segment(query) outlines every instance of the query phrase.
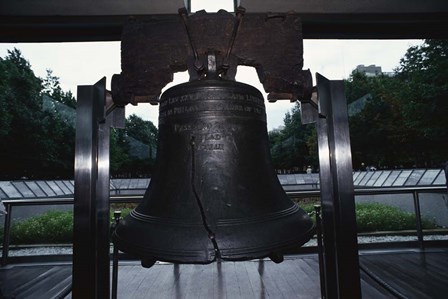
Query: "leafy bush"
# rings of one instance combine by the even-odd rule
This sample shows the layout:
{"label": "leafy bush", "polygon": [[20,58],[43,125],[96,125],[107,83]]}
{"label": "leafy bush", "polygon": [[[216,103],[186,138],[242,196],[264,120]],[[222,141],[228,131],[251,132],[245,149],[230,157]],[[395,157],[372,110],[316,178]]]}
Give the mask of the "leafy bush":
{"label": "leafy bush", "polygon": [[302,208],[305,212],[309,214],[309,213],[314,212],[314,205],[318,203],[299,203],[300,208]]}
{"label": "leafy bush", "polygon": [[[415,214],[403,211],[400,208],[377,203],[360,203],[356,205],[356,210],[357,232],[389,231],[410,230],[416,230],[416,225]],[[319,203],[317,202],[307,202],[305,203],[299,203],[299,205],[305,212],[309,213],[314,211],[314,205]],[[424,229],[429,229],[438,227],[435,223],[425,218],[422,218],[422,224]]]}
{"label": "leafy bush", "polygon": [[21,221],[13,222],[11,226],[11,244],[29,244],[62,243],[69,243],[72,241],[73,227],[73,216],[72,212],[52,211],[47,212],[47,213]]}
{"label": "leafy bush", "polygon": [[[416,229],[416,221],[414,213],[406,212],[397,207],[390,206],[377,203],[361,203],[356,205],[356,215],[358,230],[358,232],[386,231],[407,230],[412,230]],[[428,229],[437,227],[435,223],[425,218],[422,218],[422,224],[423,228]]]}
{"label": "leafy bush", "polygon": [[[72,211],[50,211],[41,215],[24,220],[14,222],[11,224],[10,243],[15,245],[22,244],[55,244],[72,243],[73,231],[73,215]],[[121,210],[123,217],[127,216],[133,209],[126,208]],[[112,223],[114,209],[110,211],[111,223]],[[0,232],[0,241],[3,241],[3,229]]]}

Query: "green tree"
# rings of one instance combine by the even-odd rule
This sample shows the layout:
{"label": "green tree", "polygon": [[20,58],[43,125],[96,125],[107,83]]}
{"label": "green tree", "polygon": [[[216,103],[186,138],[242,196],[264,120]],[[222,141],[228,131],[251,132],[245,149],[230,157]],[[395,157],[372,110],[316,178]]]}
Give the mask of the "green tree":
{"label": "green tree", "polygon": [[149,164],[153,166],[157,146],[158,130],[155,126],[151,121],[144,120],[136,115],[132,114],[127,118],[126,123],[126,134],[132,137],[149,146],[149,153],[150,159]]}
{"label": "green tree", "polygon": [[[112,175],[117,176],[133,177],[146,176],[150,175],[154,167],[158,133],[157,129],[151,121],[146,121],[134,114],[131,114],[126,120],[126,126],[124,130],[113,130],[111,137],[111,169]],[[148,146],[149,148],[148,157],[144,159],[134,156],[130,154],[132,138]]]}
{"label": "green tree", "polygon": [[36,147],[43,146],[37,135],[41,135],[42,131],[35,135],[33,131],[39,128],[41,105],[40,96],[41,84],[41,80],[35,76],[28,61],[23,58],[19,50],[15,49],[9,52],[5,59],[0,59],[0,83],[1,81],[0,97],[2,104],[2,123],[6,123],[6,127],[2,128],[2,137],[1,162],[3,175],[28,175],[34,167],[33,166],[40,158],[35,151]]}
{"label": "green tree", "polygon": [[355,168],[359,168],[362,163],[388,167],[396,166],[411,167],[438,167],[442,161],[446,159],[448,130],[448,67],[448,45],[447,41],[435,40],[426,40],[422,45],[409,48],[400,62],[400,66],[395,70],[396,74],[392,77],[384,76],[368,77],[361,73],[354,73],[346,82],[346,93],[350,103],[367,93],[371,94],[371,100],[365,105],[364,110],[350,118],[350,127],[353,159]]}
{"label": "green tree", "polygon": [[410,47],[400,62],[400,66],[397,68],[398,76],[402,83],[401,87],[397,92],[397,96],[400,100],[402,117],[407,129],[413,132],[414,143],[422,146],[416,146],[416,151],[414,157],[415,164],[420,165],[437,165],[442,161],[447,160],[448,147],[447,143],[448,133],[448,40],[437,40],[427,39],[422,45]]}
{"label": "green tree", "polygon": [[317,151],[315,130],[313,125],[302,125],[300,113],[300,105],[296,104],[292,109],[291,112],[287,112],[284,119],[284,127],[280,130],[276,130],[269,132],[269,135],[271,151],[274,167],[278,169],[284,169],[296,171],[304,171],[308,165],[310,165],[317,169]]}
{"label": "green tree", "polygon": [[121,129],[111,129],[110,150],[110,171],[113,176],[127,176],[128,167],[127,167],[131,160],[128,154],[129,150],[129,144],[127,140],[126,141],[125,131]]}
{"label": "green tree", "polygon": [[136,115],[132,113],[126,120],[126,130],[127,134],[147,145],[153,144],[157,139],[158,130],[151,121],[147,121]]}
{"label": "green tree", "polygon": [[365,74],[354,71],[350,77],[345,83],[346,90],[347,102],[353,103],[362,97],[368,94],[370,95],[369,99],[364,102],[364,108],[359,112],[349,118],[353,165],[354,169],[361,169],[363,164],[384,167],[395,164],[396,145],[400,142],[397,137],[402,129],[395,125],[401,123],[396,121],[398,117],[394,114],[397,106],[391,104],[390,95],[390,91],[396,88],[396,78],[381,75],[374,77],[367,77]]}
{"label": "green tree", "polygon": [[2,145],[0,152],[0,165],[2,165],[1,179],[11,179],[23,177],[49,178],[62,177],[73,177],[74,130],[57,116],[42,110],[42,80],[35,76],[28,61],[24,58],[18,49],[10,50],[4,59],[0,57],[0,95],[1,111],[0,122],[3,126],[0,130],[0,141]]}
{"label": "green tree", "polygon": [[76,109],[76,100],[73,95],[71,91],[64,92],[60,86],[59,77],[53,75],[53,71],[49,69],[46,69],[47,75],[43,80],[43,88],[42,93],[46,94],[51,97],[51,98],[68,106]]}

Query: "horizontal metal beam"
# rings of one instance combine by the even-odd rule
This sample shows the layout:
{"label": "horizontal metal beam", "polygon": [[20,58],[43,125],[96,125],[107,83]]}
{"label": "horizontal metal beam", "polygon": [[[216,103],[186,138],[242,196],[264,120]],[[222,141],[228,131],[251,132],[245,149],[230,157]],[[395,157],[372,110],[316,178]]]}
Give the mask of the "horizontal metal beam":
{"label": "horizontal metal beam", "polygon": [[[379,188],[361,188],[353,190],[355,195],[368,195],[391,194],[413,194],[414,192],[423,193],[446,193],[446,187],[442,186],[426,186],[418,187],[412,186],[414,187],[401,187]],[[73,204],[73,197],[69,197],[46,198],[35,198],[13,199],[5,199],[1,201],[6,205],[17,206],[47,205],[56,205]],[[110,200],[111,203],[135,203],[140,202],[143,198],[143,191],[141,195],[111,195]],[[299,190],[297,191],[285,191],[288,196],[293,198],[320,197],[320,190]]]}
{"label": "horizontal metal beam", "polygon": [[293,11],[307,13],[332,14],[363,14],[367,13],[388,14],[395,13],[399,14],[416,13],[422,13],[420,12],[430,13],[446,11],[447,7],[447,0],[441,0],[372,0],[315,0],[311,1],[307,0],[275,0],[270,1],[256,0],[241,0],[241,4],[247,11],[256,13],[261,12],[282,12]]}
{"label": "horizontal metal beam", "polygon": [[[298,12],[303,22],[303,38],[371,39],[412,38],[448,38],[448,4],[447,0],[374,0],[283,0],[277,1],[241,0],[241,5],[245,7],[248,14],[284,13],[290,11]],[[162,22],[167,19],[178,18],[177,9],[185,5],[183,0],[171,1],[158,1],[86,0],[70,1],[48,0],[37,1],[33,0],[2,0],[0,4],[0,42],[52,42],[75,41],[107,41],[120,40],[122,28],[131,16],[141,19],[156,19]]]}
{"label": "horizontal metal beam", "polygon": [[177,13],[177,10],[185,5],[183,0],[175,0],[165,1],[155,0],[151,1],[143,0],[130,0],[126,1],[120,0],[81,0],[71,1],[49,0],[41,0],[37,1],[33,0],[1,0],[0,5],[1,15],[26,16],[94,16],[117,15],[168,14]]}
{"label": "horizontal metal beam", "polygon": [[[95,16],[105,16],[150,15],[171,14],[176,14],[179,8],[186,6],[189,0],[174,0],[167,1],[155,0],[151,1],[143,0],[83,0],[71,1],[49,0],[1,0],[0,5],[0,16],[7,16]],[[240,5],[247,9],[247,13],[281,13],[291,11],[307,14],[381,14],[410,14],[447,12],[447,0],[332,0],[273,0],[269,1],[263,0],[240,0]]]}
{"label": "horizontal metal beam", "polygon": [[[404,15],[395,14],[300,14],[303,26],[303,39],[413,39],[436,38],[448,38],[448,12]],[[88,41],[120,41],[123,26],[128,20],[129,16],[101,16],[97,17],[81,16],[62,17],[54,16],[37,17],[5,16],[0,16],[0,42],[65,42]],[[171,18],[178,18],[177,14],[163,16],[140,16],[139,19],[157,18],[162,21]]]}

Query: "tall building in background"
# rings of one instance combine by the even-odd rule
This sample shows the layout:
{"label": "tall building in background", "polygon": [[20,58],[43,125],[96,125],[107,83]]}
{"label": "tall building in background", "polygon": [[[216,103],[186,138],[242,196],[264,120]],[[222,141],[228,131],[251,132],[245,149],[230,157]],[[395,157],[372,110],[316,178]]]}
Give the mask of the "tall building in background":
{"label": "tall building in background", "polygon": [[370,77],[374,77],[382,74],[382,70],[381,66],[372,65],[366,66],[362,64],[360,65],[358,65],[355,70],[357,72],[363,73],[367,76]]}

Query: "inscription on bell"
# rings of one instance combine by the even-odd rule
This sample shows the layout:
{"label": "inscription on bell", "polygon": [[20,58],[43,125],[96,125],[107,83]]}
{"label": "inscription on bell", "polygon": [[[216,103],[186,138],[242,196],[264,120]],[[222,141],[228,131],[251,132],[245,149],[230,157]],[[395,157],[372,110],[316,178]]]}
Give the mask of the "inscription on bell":
{"label": "inscription on bell", "polygon": [[199,150],[208,151],[223,151],[224,149],[224,144],[220,144],[210,143],[208,144],[200,144],[199,146]]}
{"label": "inscription on bell", "polygon": [[211,140],[220,140],[221,138],[221,134],[217,133],[213,133],[215,134],[204,134],[202,140],[208,141]]}
{"label": "inscription on bell", "polygon": [[262,114],[263,110],[257,107],[246,105],[237,104],[231,103],[218,103],[212,107],[214,108],[204,107],[199,106],[201,105],[192,105],[180,106],[173,108],[166,109],[165,111],[160,111],[160,116],[183,115],[183,114],[199,112],[204,111],[231,111],[251,113],[258,114],[258,115]]}
{"label": "inscription on bell", "polygon": [[199,121],[197,122],[185,124],[175,124],[173,125],[174,129],[175,132],[194,131],[209,131],[213,126],[213,124],[209,123],[201,122]]}
{"label": "inscription on bell", "polygon": [[230,93],[226,93],[224,97],[219,91],[215,93],[206,94],[202,93],[193,93],[184,95],[176,96],[171,97],[166,100],[167,104],[172,104],[189,102],[193,101],[218,100],[224,100],[222,101],[231,100],[243,101],[257,104],[258,105],[263,105],[264,101],[262,98],[248,94]]}

